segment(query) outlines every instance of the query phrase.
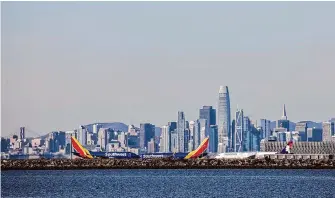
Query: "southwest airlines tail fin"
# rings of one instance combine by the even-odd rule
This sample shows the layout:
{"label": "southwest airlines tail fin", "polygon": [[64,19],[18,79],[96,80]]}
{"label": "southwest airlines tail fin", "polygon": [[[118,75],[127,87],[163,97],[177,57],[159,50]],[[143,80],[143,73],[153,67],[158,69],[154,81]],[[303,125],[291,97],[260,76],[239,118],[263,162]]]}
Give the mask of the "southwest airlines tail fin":
{"label": "southwest airlines tail fin", "polygon": [[189,153],[188,154],[184,159],[197,158],[202,154],[203,154],[208,147],[209,142],[209,138],[208,137],[204,139],[197,149],[192,151]]}
{"label": "southwest airlines tail fin", "polygon": [[286,146],[282,149],[281,154],[291,154],[291,149],[293,145],[293,142],[291,141],[289,141]]}
{"label": "southwest airlines tail fin", "polygon": [[72,147],[77,151],[79,156],[83,158],[87,158],[91,159],[93,158],[89,151],[80,144],[78,140],[74,137],[72,135],[71,139]]}

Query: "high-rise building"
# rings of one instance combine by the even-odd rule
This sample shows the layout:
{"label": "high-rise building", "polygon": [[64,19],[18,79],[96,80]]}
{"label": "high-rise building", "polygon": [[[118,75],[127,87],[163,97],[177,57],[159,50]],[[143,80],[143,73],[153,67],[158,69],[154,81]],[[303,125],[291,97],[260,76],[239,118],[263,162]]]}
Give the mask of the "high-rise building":
{"label": "high-rise building", "polygon": [[283,127],[281,128],[286,128],[288,132],[289,130],[290,132],[290,122],[287,118],[286,110],[285,105],[284,103],[283,108],[283,110],[281,119],[277,121],[277,127],[279,128]]}
{"label": "high-rise building", "polygon": [[143,149],[147,148],[148,150],[148,142],[152,139],[154,139],[155,135],[155,125],[153,125],[149,123],[143,123],[141,124],[140,125],[140,148]]}
{"label": "high-rise building", "polygon": [[261,139],[265,139],[272,135],[271,132],[271,121],[266,119],[261,119],[260,121],[260,125],[262,129]]}
{"label": "high-rise building", "polygon": [[248,151],[252,150],[250,148],[250,142],[252,141],[251,130],[252,129],[251,126],[251,122],[249,117],[248,116],[244,116],[243,119],[243,133],[242,137],[243,143],[243,151]]}
{"label": "high-rise building", "polygon": [[98,124],[94,124],[93,127],[93,133],[96,134],[97,134],[99,130],[102,126],[103,125]]}
{"label": "high-rise building", "polygon": [[195,128],[195,123],[194,121],[190,121],[189,124],[189,136],[190,134],[189,140],[190,138],[189,143],[189,149],[187,150],[194,150],[194,144]]}
{"label": "high-rise building", "polygon": [[332,135],[333,136],[335,135],[334,132],[335,131],[334,128],[335,128],[334,126],[334,122],[323,122],[322,125],[322,132],[323,130],[322,139],[324,141],[333,141]]}
{"label": "high-rise building", "polygon": [[218,144],[218,129],[217,125],[212,125],[210,126],[209,139],[209,152],[215,153],[217,152]]}
{"label": "high-rise building", "polygon": [[177,129],[178,137],[178,146],[179,152],[185,152],[185,140],[183,139],[185,139],[184,135],[185,137],[186,122],[184,112],[180,111],[179,110],[178,115]]}
{"label": "high-rise building", "polygon": [[127,134],[124,132],[119,132],[118,137],[118,141],[120,142],[120,146],[124,148],[128,146],[127,143],[128,142],[127,139]]}
{"label": "high-rise building", "polygon": [[188,128],[186,128],[184,132],[184,152],[188,152],[189,143],[190,139],[190,132]]}
{"label": "high-rise building", "polygon": [[25,127],[20,127],[20,139],[23,140],[25,139]]}
{"label": "high-rise building", "polygon": [[150,138],[152,139],[148,142],[148,153],[155,153],[155,145],[154,138]]}
{"label": "high-rise building", "polygon": [[128,135],[127,138],[127,147],[130,148],[138,148],[140,147],[139,144],[140,146],[139,135],[137,134],[132,133]]}
{"label": "high-rise building", "polygon": [[231,129],[231,138],[232,142],[231,140],[232,144],[230,148],[229,151],[230,152],[234,152],[235,148],[235,119],[232,120]]}
{"label": "high-rise building", "polygon": [[107,145],[109,141],[108,133],[108,129],[106,128],[100,128],[98,132],[98,144],[99,144],[101,149],[105,151],[107,149]]}
{"label": "high-rise building", "polygon": [[199,119],[206,119],[207,121],[207,127],[206,134],[204,135],[208,136],[209,131],[210,127],[210,125],[216,125],[216,110],[211,107],[213,106],[203,106],[203,108],[199,110]]}
{"label": "high-rise building", "polygon": [[168,122],[168,124],[170,132],[171,132],[177,129],[177,122]]}
{"label": "high-rise building", "polygon": [[194,141],[193,145],[194,143],[194,148],[197,148],[200,144],[201,143],[200,140],[200,129],[201,129],[199,120],[196,120],[194,123]]}
{"label": "high-rise building", "polygon": [[169,126],[162,126],[162,131],[161,135],[160,146],[159,151],[162,152],[170,152],[171,150],[171,143],[170,138],[171,140],[171,135],[170,131]]}
{"label": "high-rise building", "polygon": [[321,142],[322,140],[322,129],[316,128],[307,128],[307,141],[310,142]]}
{"label": "high-rise building", "polygon": [[207,129],[208,129],[207,126],[207,120],[205,119],[199,119],[200,131],[200,135],[199,144],[206,138],[206,134],[208,134]]}
{"label": "high-rise building", "polygon": [[307,130],[308,126],[306,122],[300,122],[296,123],[295,131],[300,131],[307,132]]}
{"label": "high-rise building", "polygon": [[87,145],[87,128],[86,130],[85,126],[81,125],[77,131],[77,138],[80,144],[85,145]]}
{"label": "high-rise building", "polygon": [[243,142],[244,136],[243,138],[244,126],[244,117],[243,110],[238,108],[235,114],[235,147],[234,151],[237,152],[242,152],[243,150]]}
{"label": "high-rise building", "polygon": [[218,109],[218,137],[218,152],[226,152],[228,148],[232,145],[231,140],[232,139],[229,140],[231,129],[230,125],[231,123],[230,104],[230,100],[228,88],[227,86],[220,86],[219,92]]}
{"label": "high-rise building", "polygon": [[178,134],[176,128],[175,130],[171,132],[171,152],[177,152],[179,151],[178,138]]}

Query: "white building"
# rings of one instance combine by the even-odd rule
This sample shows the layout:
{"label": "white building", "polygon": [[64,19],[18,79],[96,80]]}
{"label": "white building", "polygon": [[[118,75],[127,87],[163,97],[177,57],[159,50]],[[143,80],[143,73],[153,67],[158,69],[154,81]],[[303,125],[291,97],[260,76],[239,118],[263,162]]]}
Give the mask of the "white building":
{"label": "white building", "polygon": [[159,151],[162,152],[170,152],[171,150],[171,139],[169,130],[170,130],[169,126],[165,125],[166,126],[162,126],[162,131],[160,139],[160,147]]}
{"label": "white building", "polygon": [[104,150],[106,150],[106,146],[108,143],[108,132],[106,128],[100,128],[98,134],[98,144],[99,144],[101,149]]}

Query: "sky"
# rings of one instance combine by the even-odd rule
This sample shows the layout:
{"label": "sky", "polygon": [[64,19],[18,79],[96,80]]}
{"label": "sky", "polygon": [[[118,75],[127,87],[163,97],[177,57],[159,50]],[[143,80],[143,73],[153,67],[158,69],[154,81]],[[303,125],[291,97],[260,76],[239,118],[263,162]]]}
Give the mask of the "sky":
{"label": "sky", "polygon": [[254,120],[262,118],[276,120],[281,117],[283,103],[286,105],[288,119],[294,121],[305,120],[324,121],[335,116],[335,58],[335,11],[335,2],[2,2],[1,11],[1,136],[17,133],[22,125],[28,129],[27,135],[44,134],[57,130],[73,130],[81,125],[97,122],[122,122],[139,126],[139,123],[148,122],[161,126],[176,120],[178,111],[184,111],[187,120],[194,120],[198,118],[200,108],[204,105],[211,105],[217,109],[219,85],[229,86],[232,116],[237,106]]}

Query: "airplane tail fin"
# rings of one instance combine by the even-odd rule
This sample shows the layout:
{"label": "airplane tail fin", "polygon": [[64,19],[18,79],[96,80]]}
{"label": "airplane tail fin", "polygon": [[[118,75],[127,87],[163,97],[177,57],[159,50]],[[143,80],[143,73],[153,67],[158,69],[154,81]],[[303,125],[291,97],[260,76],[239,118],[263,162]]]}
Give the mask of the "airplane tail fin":
{"label": "airplane tail fin", "polygon": [[204,139],[197,149],[192,151],[189,153],[188,154],[184,159],[197,158],[207,150],[209,142],[209,138],[208,137]]}
{"label": "airplane tail fin", "polygon": [[80,144],[78,140],[74,137],[72,135],[71,139],[72,147],[79,153],[80,157],[85,158],[91,158],[89,159],[93,158],[89,151]]}
{"label": "airplane tail fin", "polygon": [[281,154],[290,154],[291,153],[292,145],[293,147],[293,142],[291,141],[289,141],[286,146],[282,149]]}

